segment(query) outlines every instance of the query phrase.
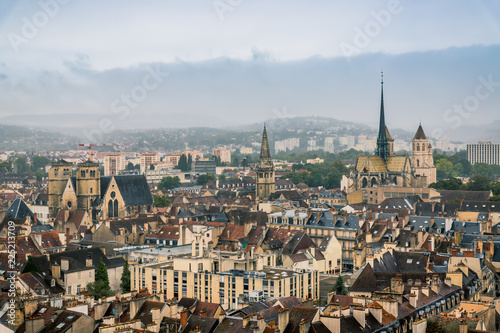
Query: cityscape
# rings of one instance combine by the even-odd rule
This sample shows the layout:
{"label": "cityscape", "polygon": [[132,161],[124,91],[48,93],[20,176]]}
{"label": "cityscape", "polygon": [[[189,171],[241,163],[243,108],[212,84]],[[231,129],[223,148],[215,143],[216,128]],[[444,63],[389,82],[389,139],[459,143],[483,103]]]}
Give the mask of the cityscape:
{"label": "cityscape", "polygon": [[83,1],[43,0],[33,2],[8,0],[2,6],[0,84],[0,332],[159,333],[427,333],[500,332],[500,314],[500,75],[499,68],[500,5],[490,2],[375,1],[371,3],[225,0],[182,2]]}

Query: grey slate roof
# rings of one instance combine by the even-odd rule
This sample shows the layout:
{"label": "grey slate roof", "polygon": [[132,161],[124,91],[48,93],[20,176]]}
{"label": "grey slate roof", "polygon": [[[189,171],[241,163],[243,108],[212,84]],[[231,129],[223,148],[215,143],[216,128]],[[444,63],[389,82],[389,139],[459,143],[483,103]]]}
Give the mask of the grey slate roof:
{"label": "grey slate roof", "polygon": [[18,198],[13,201],[13,202],[9,208],[7,209],[6,216],[7,217],[11,218],[26,219],[27,216],[30,216],[32,220],[34,218],[34,214],[24,201],[23,199]]}
{"label": "grey slate roof", "polygon": [[117,185],[121,194],[126,205],[144,205],[153,204],[153,198],[149,189],[145,176],[141,175],[116,175],[114,177]]}

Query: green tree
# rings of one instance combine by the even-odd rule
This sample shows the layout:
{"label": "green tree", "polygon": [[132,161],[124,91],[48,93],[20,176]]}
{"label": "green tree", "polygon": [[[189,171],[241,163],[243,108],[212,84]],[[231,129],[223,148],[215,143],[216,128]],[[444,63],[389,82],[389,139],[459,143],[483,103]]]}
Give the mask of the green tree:
{"label": "green tree", "polygon": [[347,295],[347,290],[344,283],[343,279],[341,275],[339,275],[334,286],[333,287],[332,291],[336,293],[334,294],[341,295]]}
{"label": "green tree", "polygon": [[126,260],[124,265],[122,274],[121,279],[121,285],[120,285],[123,292],[126,293],[130,292],[130,290],[131,284],[130,286],[131,280],[131,276],[128,263],[128,260]]}
{"label": "green tree", "polygon": [[466,185],[466,190],[473,191],[486,191],[490,190],[490,187],[492,182],[490,178],[486,176],[482,175],[475,175],[471,177],[469,181]]}
{"label": "green tree", "polygon": [[134,170],[135,168],[134,164],[131,162],[129,162],[126,167],[125,169],[128,171]]}
{"label": "green tree", "polygon": [[3,173],[11,172],[12,170],[12,166],[10,162],[6,161],[0,163],[0,172]]}
{"label": "green tree", "polygon": [[170,177],[172,176],[169,176],[162,178],[162,180],[158,183],[157,188],[160,190],[167,190],[172,189],[178,187],[180,187],[180,179],[178,176]]}
{"label": "green tree", "polygon": [[43,177],[47,177],[48,176],[48,172],[47,174],[43,169],[39,169],[35,171],[35,175],[38,181],[42,181]]}
{"label": "green tree", "polygon": [[51,161],[50,159],[44,156],[41,156],[35,155],[31,157],[31,162],[32,171],[35,171],[39,169],[44,169],[46,165],[50,163]]}
{"label": "green tree", "polygon": [[155,168],[154,164],[150,164],[149,169],[150,170],[155,170]]}
{"label": "green tree", "polygon": [[90,296],[92,296],[96,299],[99,299],[103,297],[107,297],[113,295],[113,293],[110,288],[108,273],[105,265],[101,258],[97,268],[97,271],[95,277],[95,282],[87,284],[87,290]]}
{"label": "green tree", "polygon": [[178,163],[177,168],[184,172],[189,171],[188,168],[188,162],[187,158],[185,154],[182,154],[179,159]]}
{"label": "green tree", "polygon": [[490,187],[493,193],[493,195],[500,195],[500,183],[499,181],[496,181],[492,182]]}
{"label": "green tree", "polygon": [[171,203],[169,199],[165,196],[155,195],[153,195],[154,203],[155,206],[159,208],[168,207]]}
{"label": "green tree", "polygon": [[436,166],[437,173],[437,177],[442,179],[450,177],[454,169],[453,168],[453,163],[446,159],[441,159],[437,161]]}
{"label": "green tree", "polygon": [[460,179],[456,178],[449,178],[451,179],[441,180],[435,183],[430,184],[429,187],[433,188],[437,190],[460,190],[462,186],[462,182]]}
{"label": "green tree", "polygon": [[193,161],[192,156],[191,154],[188,155],[187,164],[187,171],[191,171]]}
{"label": "green tree", "polygon": [[491,177],[492,173],[492,169],[491,165],[484,163],[477,163],[472,166],[472,175],[479,175],[489,177]]}
{"label": "green tree", "polygon": [[15,163],[14,163],[18,174],[19,173],[26,173],[30,171],[30,169],[27,163],[27,162],[26,158],[22,157],[20,157],[16,159]]}
{"label": "green tree", "polygon": [[218,180],[226,180],[226,176],[223,174],[222,174],[218,176]]}
{"label": "green tree", "polygon": [[202,174],[204,175],[200,175],[197,180],[197,185],[204,185],[208,182],[216,179],[214,175],[210,174]]}

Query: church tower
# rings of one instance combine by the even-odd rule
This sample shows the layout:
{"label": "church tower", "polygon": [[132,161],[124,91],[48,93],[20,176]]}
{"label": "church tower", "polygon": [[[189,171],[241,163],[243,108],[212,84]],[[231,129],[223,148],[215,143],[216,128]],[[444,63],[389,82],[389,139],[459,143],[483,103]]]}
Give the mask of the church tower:
{"label": "church tower", "polygon": [[381,78],[381,100],[380,113],[379,130],[377,138],[377,145],[375,154],[380,157],[386,161],[388,157],[394,155],[393,147],[394,145],[394,141],[391,136],[385,124],[384,104],[383,93],[383,72]]}
{"label": "church tower", "polygon": [[436,169],[434,165],[433,158],[432,147],[430,142],[426,136],[421,125],[420,124],[412,141],[412,158],[411,165],[418,182],[417,187],[426,187],[430,184],[436,182]]}
{"label": "church tower", "polygon": [[59,210],[59,209],[63,207],[63,194],[66,186],[72,174],[72,164],[63,160],[61,160],[55,163],[52,163],[51,167],[48,173],[49,175],[48,195],[49,217],[55,218]]}
{"label": "church tower", "polygon": [[78,209],[83,210],[89,211],[89,215],[92,216],[91,209],[95,200],[100,197],[100,182],[101,178],[99,168],[99,164],[89,160],[85,162],[78,164],[78,168],[76,176],[76,189],[77,203]]}
{"label": "church tower", "polygon": [[256,201],[262,201],[267,199],[271,193],[275,193],[275,175],[273,161],[272,163],[269,147],[266,128],[264,124],[262,140],[260,157],[257,170],[256,189]]}

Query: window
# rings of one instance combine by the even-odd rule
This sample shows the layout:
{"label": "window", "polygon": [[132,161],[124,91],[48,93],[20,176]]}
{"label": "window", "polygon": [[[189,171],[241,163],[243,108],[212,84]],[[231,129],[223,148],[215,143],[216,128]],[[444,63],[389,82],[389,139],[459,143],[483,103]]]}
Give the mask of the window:
{"label": "window", "polygon": [[93,188],[90,188],[90,194],[94,193],[93,192]]}
{"label": "window", "polygon": [[81,170],[81,177],[84,178],[85,176],[85,170]]}

